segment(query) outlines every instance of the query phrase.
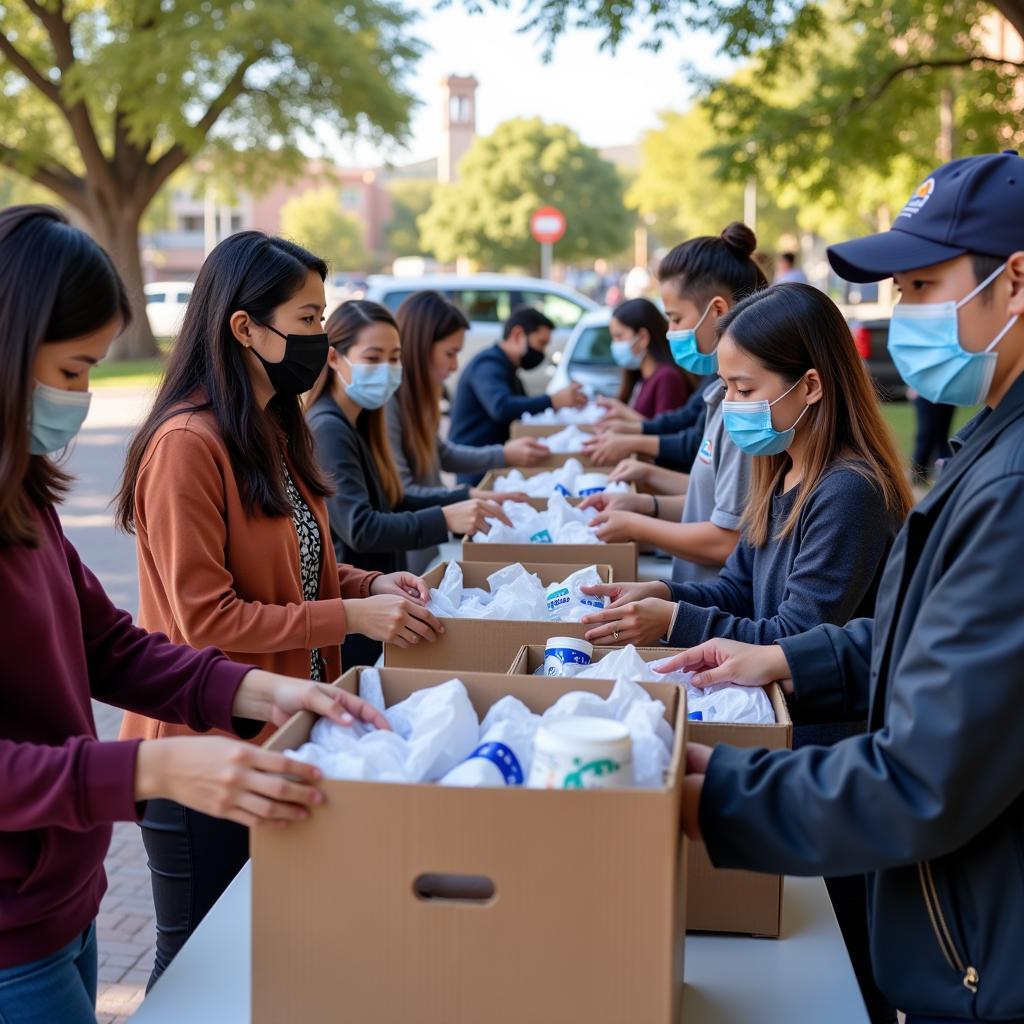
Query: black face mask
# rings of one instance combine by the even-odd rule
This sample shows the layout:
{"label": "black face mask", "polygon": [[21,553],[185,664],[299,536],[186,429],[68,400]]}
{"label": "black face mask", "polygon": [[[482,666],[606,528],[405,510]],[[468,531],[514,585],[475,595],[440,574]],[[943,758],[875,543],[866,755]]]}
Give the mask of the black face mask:
{"label": "black face mask", "polygon": [[530,346],[528,341],[526,349],[521,359],[521,368],[528,371],[538,367],[543,361],[545,357],[545,353]]}
{"label": "black face mask", "polygon": [[280,362],[272,363],[255,353],[262,364],[276,393],[285,396],[298,396],[310,390],[316,382],[327,361],[329,342],[327,333],[308,335],[284,334],[268,324],[260,324],[286,340],[286,348],[284,356]]}

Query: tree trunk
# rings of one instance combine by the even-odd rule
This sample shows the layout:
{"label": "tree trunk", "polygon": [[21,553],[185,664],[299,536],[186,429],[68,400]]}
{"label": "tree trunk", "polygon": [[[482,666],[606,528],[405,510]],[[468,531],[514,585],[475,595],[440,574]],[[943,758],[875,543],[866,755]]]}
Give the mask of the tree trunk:
{"label": "tree trunk", "polygon": [[89,225],[95,238],[110,254],[125,284],[132,310],[132,323],[117,339],[111,349],[111,358],[117,360],[150,358],[158,355],[159,351],[147,318],[139,236],[141,211],[137,212],[126,204],[113,210],[96,209],[89,217]]}

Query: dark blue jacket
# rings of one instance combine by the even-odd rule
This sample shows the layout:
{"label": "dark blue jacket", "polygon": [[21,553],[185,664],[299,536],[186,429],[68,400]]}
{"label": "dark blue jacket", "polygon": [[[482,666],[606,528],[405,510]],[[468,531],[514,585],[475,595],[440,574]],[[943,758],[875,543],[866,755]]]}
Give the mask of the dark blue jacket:
{"label": "dark blue jacket", "polygon": [[659,435],[660,441],[656,464],[665,468],[688,473],[696,456],[703,438],[705,422],[705,405],[703,394],[709,384],[717,378],[713,373],[701,378],[689,399],[680,409],[664,413],[643,423],[644,435]]}
{"label": "dark blue jacket", "polygon": [[991,1021],[1024,1020],[1024,534],[1024,375],[994,411],[981,413],[961,434],[962,446],[948,462],[938,483],[909,517],[895,543],[878,591],[875,618],[819,628],[781,641],[800,703],[847,714],[868,708],[870,732],[829,748],[811,747],[792,753],[718,747],[710,762],[700,807],[700,819],[711,860],[717,866],[804,875],[868,873],[872,961],[877,982],[891,1002],[912,1015]]}
{"label": "dark blue jacket", "polygon": [[[510,424],[526,413],[539,413],[551,406],[551,398],[546,395],[528,397],[518,374],[518,370],[498,344],[477,354],[461,372],[452,409],[449,438],[453,443],[477,447],[508,442]],[[476,484],[483,474],[464,473],[457,476],[460,483]]]}

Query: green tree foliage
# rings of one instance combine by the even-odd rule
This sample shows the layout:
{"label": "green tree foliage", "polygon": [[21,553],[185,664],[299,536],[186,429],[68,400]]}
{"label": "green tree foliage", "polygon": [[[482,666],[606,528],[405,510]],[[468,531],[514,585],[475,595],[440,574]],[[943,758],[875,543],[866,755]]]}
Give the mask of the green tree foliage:
{"label": "green tree foliage", "polygon": [[419,220],[423,241],[446,263],[463,256],[493,268],[538,266],[540,246],[531,238],[529,224],[532,213],[546,204],[559,208],[567,217],[567,233],[555,247],[556,257],[564,260],[591,259],[619,252],[628,240],[633,220],[623,204],[623,185],[616,167],[586,145],[568,127],[546,124],[538,118],[510,120],[500,125],[491,136],[477,138],[459,165],[459,182],[439,188],[431,208]]}
{"label": "green tree foliage", "polygon": [[289,199],[281,209],[281,230],[283,235],[299,243],[327,262],[333,271],[365,269],[369,258],[363,240],[363,231],[359,220],[341,210],[336,189],[328,186],[311,189]]}
{"label": "green tree foliage", "polygon": [[121,342],[120,354],[132,356],[154,351],[144,312],[138,236],[140,219],[162,185],[200,150],[219,158],[235,181],[245,184],[293,161],[313,122],[322,122],[338,133],[404,138],[412,100],[405,81],[421,47],[409,34],[409,14],[394,0],[325,0],[298,4],[282,0],[236,3],[202,0],[14,0],[0,5],[0,163],[56,194],[109,250],[127,281],[136,313],[134,330]]}
{"label": "green tree foliage", "polygon": [[[661,126],[646,133],[642,141],[642,162],[639,172],[626,192],[626,203],[641,214],[663,244],[669,246],[689,237],[706,234],[718,234],[725,225],[744,216],[744,183],[727,178],[708,153],[717,140],[706,106],[697,104],[684,113],[667,112],[660,115]],[[757,194],[757,231],[760,247],[773,246],[781,232],[794,230],[797,226],[794,212],[781,208],[776,196],[759,183]]]}
{"label": "green tree foliage", "polygon": [[423,245],[418,220],[430,207],[437,185],[433,180],[408,179],[392,182],[388,187],[392,212],[391,217],[385,228],[385,238],[388,251],[393,258],[416,255],[431,256],[431,252]]}

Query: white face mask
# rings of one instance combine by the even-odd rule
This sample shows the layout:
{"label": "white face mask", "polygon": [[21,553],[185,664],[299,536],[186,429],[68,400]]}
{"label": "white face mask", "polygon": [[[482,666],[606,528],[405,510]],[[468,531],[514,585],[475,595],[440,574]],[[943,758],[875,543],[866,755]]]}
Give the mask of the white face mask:
{"label": "white face mask", "polygon": [[80,430],[89,410],[92,396],[89,391],[71,391],[48,386],[37,381],[32,394],[30,418],[30,452],[34,455],[50,454],[61,450],[69,444]]}

